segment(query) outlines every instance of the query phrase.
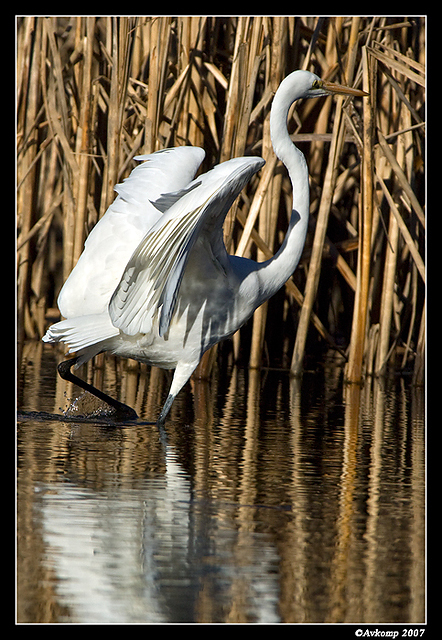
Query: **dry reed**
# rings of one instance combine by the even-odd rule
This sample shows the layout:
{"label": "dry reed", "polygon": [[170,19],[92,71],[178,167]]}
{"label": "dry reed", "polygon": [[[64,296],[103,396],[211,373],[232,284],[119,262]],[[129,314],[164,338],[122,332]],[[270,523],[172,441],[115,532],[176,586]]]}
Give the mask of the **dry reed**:
{"label": "dry reed", "polygon": [[[295,375],[302,371],[307,353],[317,358],[331,347],[347,361],[346,378],[357,383],[368,373],[379,375],[389,366],[414,372],[416,382],[422,382],[424,369],[425,219],[425,18],[413,17],[197,17],[21,17],[17,19],[17,215],[18,341],[42,336],[48,323],[57,318],[56,298],[63,282],[80,255],[85,238],[114,197],[113,187],[135,167],[133,156],[169,146],[198,145],[207,150],[203,169],[237,155],[260,154],[268,163],[237,200],[225,223],[226,239],[230,252],[261,260],[268,258],[281,244],[290,214],[291,186],[284,168],[275,160],[268,130],[272,96],[283,77],[296,68],[310,69],[324,78],[365,88],[371,95],[366,101],[320,100],[297,103],[290,124],[294,140],[307,156],[311,179],[311,225],[302,262],[282,292],[269,301],[220,353],[226,362],[238,359],[252,367],[266,366],[290,368]],[[203,362],[206,371],[214,362],[214,351]]]}

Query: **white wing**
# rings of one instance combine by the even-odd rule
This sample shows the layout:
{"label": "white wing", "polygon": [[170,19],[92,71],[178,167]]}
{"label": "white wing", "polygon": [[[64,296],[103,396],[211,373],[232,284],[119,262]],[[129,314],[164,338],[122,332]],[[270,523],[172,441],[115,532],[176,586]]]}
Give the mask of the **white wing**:
{"label": "white wing", "polygon": [[161,212],[150,202],[159,198],[161,194],[185,188],[193,179],[198,168],[205,156],[204,150],[197,147],[177,147],[134,158],[146,161],[135,168],[127,179],[121,184],[116,185],[117,197],[90,233],[85,243],[84,251],[63,287],[58,298],[58,305],[61,313],[65,318],[102,313],[106,310],[112,294],[119,282],[126,265],[132,254],[148,230],[162,217]]}
{"label": "white wing", "polygon": [[227,255],[222,239],[222,223],[233,202],[252,175],[262,167],[265,161],[259,157],[233,159],[219,165],[194,181],[184,191],[165,195],[156,203],[160,209],[170,207],[146,235],[130,259],[109,304],[109,312],[113,324],[129,335],[151,332],[154,322],[159,320],[159,332],[162,337],[167,332],[174,309],[180,285],[191,250],[199,236],[211,245],[211,249],[217,259],[223,260],[220,251]]}

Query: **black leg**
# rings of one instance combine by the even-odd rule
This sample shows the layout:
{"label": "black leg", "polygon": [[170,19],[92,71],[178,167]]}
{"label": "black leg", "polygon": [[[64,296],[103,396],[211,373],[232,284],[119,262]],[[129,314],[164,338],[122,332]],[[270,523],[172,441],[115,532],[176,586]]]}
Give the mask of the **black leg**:
{"label": "black leg", "polygon": [[169,393],[166,400],[161,412],[157,420],[156,425],[158,429],[161,443],[164,448],[166,454],[167,442],[167,434],[165,428],[165,421],[168,414],[173,403],[175,397]]}
{"label": "black leg", "polygon": [[65,380],[70,381],[98,398],[115,409],[115,418],[121,420],[134,420],[138,418],[137,414],[131,407],[112,398],[98,389],[82,380],[71,372],[71,367],[77,362],[78,358],[75,357],[68,360],[61,362],[58,366],[59,375]]}
{"label": "black leg", "polygon": [[169,394],[166,400],[159,417],[157,421],[157,426],[161,428],[162,427],[164,427],[164,425],[167,415],[169,412],[174,400],[175,396]]}

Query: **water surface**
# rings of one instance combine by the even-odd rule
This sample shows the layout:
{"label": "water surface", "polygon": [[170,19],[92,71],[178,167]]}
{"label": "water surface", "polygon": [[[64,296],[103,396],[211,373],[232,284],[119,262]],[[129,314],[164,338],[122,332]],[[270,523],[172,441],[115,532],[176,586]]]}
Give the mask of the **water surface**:
{"label": "water surface", "polygon": [[167,443],[162,442],[154,423],[170,384],[166,373],[108,358],[94,372],[89,368],[89,380],[135,408],[141,420],[127,425],[59,419],[80,390],[59,379],[54,370],[60,355],[51,345],[25,344],[19,387],[18,459],[18,595],[17,616],[18,622],[119,623],[145,622],[294,623],[336,622],[425,623],[424,392],[397,376],[385,381],[369,380],[364,388],[343,386],[341,368],[327,362],[315,372],[306,372],[301,382],[290,379],[286,372],[247,372],[234,368],[225,377],[214,376],[211,383],[190,383],[177,398],[166,426]]}

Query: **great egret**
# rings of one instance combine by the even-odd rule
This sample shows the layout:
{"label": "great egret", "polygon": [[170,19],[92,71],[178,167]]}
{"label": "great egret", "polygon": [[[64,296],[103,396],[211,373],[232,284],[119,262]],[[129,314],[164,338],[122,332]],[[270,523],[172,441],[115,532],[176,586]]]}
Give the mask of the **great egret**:
{"label": "great egret", "polygon": [[128,417],[136,417],[136,413],[74,376],[70,370],[81,365],[97,354],[106,351],[166,369],[175,369],[170,390],[157,422],[162,426],[175,397],[190,377],[206,350],[236,332],[252,315],[257,308],[281,288],[297,267],[305,241],[309,212],[309,184],[308,169],[304,156],[291,141],[287,128],[288,109],[296,99],[339,94],[358,96],[367,95],[362,91],[326,82],[308,71],[298,70],[286,77],[275,94],[270,115],[271,138],[275,153],[287,168],[293,188],[292,214],[283,244],[273,258],[261,263],[248,259],[228,255],[223,240],[223,222],[230,207],[247,182],[265,163],[260,157],[243,157],[229,160],[193,179],[206,153],[196,146],[165,149],[136,159],[144,162],[136,167],[125,181],[114,188],[118,195],[87,238],[83,252],[61,291],[58,300],[59,311],[66,319],[50,326],[42,340],[48,342],[64,342],[76,356],[59,364],[59,373],[106,401]]}

